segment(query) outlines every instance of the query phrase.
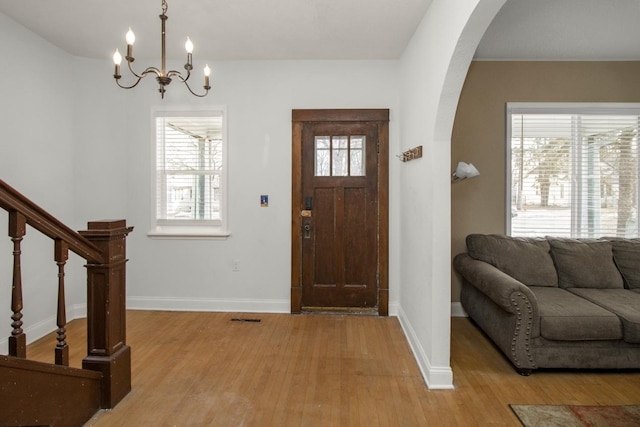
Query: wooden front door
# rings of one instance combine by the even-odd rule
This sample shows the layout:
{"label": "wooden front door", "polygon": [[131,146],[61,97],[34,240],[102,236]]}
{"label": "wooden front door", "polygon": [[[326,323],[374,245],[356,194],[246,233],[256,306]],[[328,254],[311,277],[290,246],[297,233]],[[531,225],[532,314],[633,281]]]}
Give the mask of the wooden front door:
{"label": "wooden front door", "polygon": [[293,142],[294,146],[292,242],[292,313],[304,310],[369,310],[388,315],[387,259],[388,254],[388,110],[293,110]]}

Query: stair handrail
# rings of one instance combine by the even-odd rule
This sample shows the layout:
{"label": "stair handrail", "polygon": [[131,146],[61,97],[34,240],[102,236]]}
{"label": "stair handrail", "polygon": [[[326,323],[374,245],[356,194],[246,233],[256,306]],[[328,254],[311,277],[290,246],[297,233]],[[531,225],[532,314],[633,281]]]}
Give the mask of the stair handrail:
{"label": "stair handrail", "polygon": [[101,250],[80,234],[65,225],[38,205],[12,187],[4,181],[0,179],[0,207],[9,212],[15,211],[24,216],[27,224],[54,240],[61,240],[65,242],[70,250],[90,262],[95,262],[100,263],[104,261],[104,256]]}

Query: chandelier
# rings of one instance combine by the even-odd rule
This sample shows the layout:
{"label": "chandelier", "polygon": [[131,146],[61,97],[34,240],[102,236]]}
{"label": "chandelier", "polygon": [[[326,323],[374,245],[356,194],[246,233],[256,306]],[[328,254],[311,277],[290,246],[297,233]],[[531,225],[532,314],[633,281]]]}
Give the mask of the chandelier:
{"label": "chandelier", "polygon": [[146,68],[141,74],[137,74],[133,69],[132,64],[135,59],[133,56],[133,45],[135,41],[135,36],[130,27],[126,34],[127,52],[125,57],[129,70],[138,79],[130,86],[125,86],[120,83],[121,75],[120,73],[121,69],[122,56],[117,48],[113,56],[113,60],[115,64],[115,70],[114,77],[118,86],[125,89],[131,89],[137,86],[144,77],[154,74],[159,85],[159,91],[163,99],[166,88],[174,78],[185,84],[188,90],[194,95],[198,97],[202,97],[206,96],[211,88],[209,84],[209,78],[211,70],[207,64],[204,69],[204,94],[198,94],[193,91],[188,83],[193,68],[192,61],[193,44],[188,37],[185,46],[187,54],[187,61],[183,68],[187,71],[185,76],[179,71],[174,70],[166,71],[165,25],[168,18],[166,14],[168,7],[166,0],[162,0],[162,13],[159,17],[161,21],[161,68],[151,67]]}

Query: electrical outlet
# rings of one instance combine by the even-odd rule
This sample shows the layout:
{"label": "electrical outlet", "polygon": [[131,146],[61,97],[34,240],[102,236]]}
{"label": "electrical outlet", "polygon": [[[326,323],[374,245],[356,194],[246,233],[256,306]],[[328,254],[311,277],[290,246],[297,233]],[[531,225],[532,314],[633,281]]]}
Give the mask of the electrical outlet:
{"label": "electrical outlet", "polygon": [[236,272],[240,271],[240,261],[237,259],[233,259],[232,262],[232,271],[234,271]]}

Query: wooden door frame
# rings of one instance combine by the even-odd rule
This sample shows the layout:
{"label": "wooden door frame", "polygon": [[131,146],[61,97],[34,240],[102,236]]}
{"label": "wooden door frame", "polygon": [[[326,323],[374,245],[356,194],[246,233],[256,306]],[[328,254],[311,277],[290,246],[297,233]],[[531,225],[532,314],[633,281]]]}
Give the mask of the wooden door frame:
{"label": "wooden door frame", "polygon": [[388,268],[389,228],[389,109],[298,109],[292,111],[292,193],[291,216],[292,220],[291,241],[291,313],[300,313],[302,308],[302,222],[300,213],[303,208],[302,183],[302,132],[305,123],[334,123],[367,122],[376,123],[378,128],[378,234],[378,269],[377,273],[378,283],[378,315],[383,316],[388,316]]}

